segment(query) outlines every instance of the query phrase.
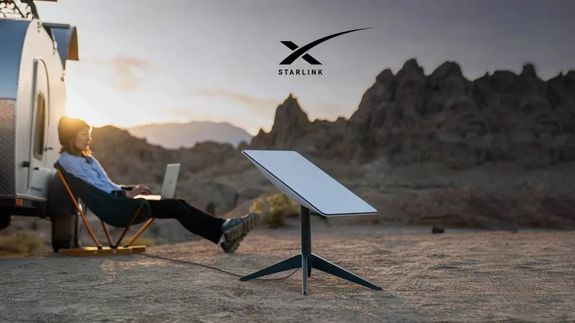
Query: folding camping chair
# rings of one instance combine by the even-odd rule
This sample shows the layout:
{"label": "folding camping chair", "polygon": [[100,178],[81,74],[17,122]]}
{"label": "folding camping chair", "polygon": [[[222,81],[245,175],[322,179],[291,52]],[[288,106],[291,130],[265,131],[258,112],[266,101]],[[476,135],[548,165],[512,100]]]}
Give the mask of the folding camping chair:
{"label": "folding camping chair", "polygon": [[[134,242],[154,221],[149,203],[144,199],[132,199],[111,194],[101,190],[94,186],[66,172],[57,162],[55,166],[58,176],[66,190],[74,206],[76,212],[82,221],[95,246],[64,249],[60,249],[59,253],[63,255],[78,256],[139,253],[145,251],[145,246],[131,246]],[[86,211],[82,204],[92,211],[99,219],[106,237],[109,246],[102,246],[96,236],[87,218]],[[120,245],[131,225],[144,222],[143,226],[135,234],[126,245]],[[106,223],[115,227],[125,228],[114,244]]]}

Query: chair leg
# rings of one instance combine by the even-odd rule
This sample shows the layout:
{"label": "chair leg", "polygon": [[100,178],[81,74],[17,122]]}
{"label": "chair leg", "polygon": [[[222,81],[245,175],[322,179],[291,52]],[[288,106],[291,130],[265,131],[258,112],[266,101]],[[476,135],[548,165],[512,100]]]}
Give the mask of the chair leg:
{"label": "chair leg", "polygon": [[96,236],[91,226],[88,221],[86,216],[84,213],[80,208],[78,211],[78,214],[82,220],[82,221],[94,243],[95,243],[98,248],[101,248],[102,246]]}
{"label": "chair leg", "polygon": [[130,221],[123,231],[121,235],[114,246],[111,247],[116,248],[118,247],[131,226],[137,217],[139,213],[142,208],[142,205],[140,205],[130,220]]}
{"label": "chair leg", "polygon": [[100,219],[100,222],[102,226],[102,228],[105,234],[106,238],[108,242],[108,244],[111,248],[112,244],[111,236],[109,232],[109,231],[106,226],[104,222]]}
{"label": "chair leg", "polygon": [[144,232],[153,222],[155,218],[151,218],[143,225],[129,241],[126,246],[126,247],[130,247]]}

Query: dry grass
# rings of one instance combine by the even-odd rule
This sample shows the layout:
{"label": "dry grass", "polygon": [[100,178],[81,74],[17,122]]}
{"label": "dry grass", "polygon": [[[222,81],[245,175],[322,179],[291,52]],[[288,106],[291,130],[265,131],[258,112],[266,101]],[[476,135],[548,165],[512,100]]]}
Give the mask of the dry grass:
{"label": "dry grass", "polygon": [[36,232],[27,230],[19,231],[12,234],[0,237],[0,254],[15,254],[28,255],[37,253],[44,250],[44,246],[43,239]]}
{"label": "dry grass", "polygon": [[250,207],[250,212],[256,212],[262,215],[261,223],[270,228],[277,228],[286,226],[286,218],[299,215],[299,211],[298,206],[285,195],[280,193],[276,193],[267,197],[266,199],[260,198],[254,201]]}

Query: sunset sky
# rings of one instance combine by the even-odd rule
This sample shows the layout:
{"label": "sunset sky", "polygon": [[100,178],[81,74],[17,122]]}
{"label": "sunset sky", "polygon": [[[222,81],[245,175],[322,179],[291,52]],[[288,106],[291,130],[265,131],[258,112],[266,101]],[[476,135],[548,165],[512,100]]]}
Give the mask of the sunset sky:
{"label": "sunset sky", "polygon": [[[68,114],[83,118],[96,126],[111,124],[123,127],[141,124],[198,120],[227,121],[254,134],[261,128],[270,130],[276,106],[292,92],[312,120],[316,118],[333,120],[340,116],[348,117],[356,110],[362,95],[373,82],[376,75],[387,67],[396,72],[408,58],[416,57],[428,75],[445,60],[458,61],[466,76],[472,79],[497,69],[506,69],[519,72],[524,62],[533,62],[542,78],[547,79],[575,67],[575,44],[573,40],[575,1],[486,0],[476,1],[445,0],[395,1],[286,1],[242,0],[238,1],[144,0],[61,0],[55,3],[36,2],[42,21],[68,23],[78,27],[80,62],[69,62],[67,72]],[[374,28],[337,37],[315,47],[307,52],[324,65],[312,66],[300,58],[290,68],[322,68],[324,76],[290,77],[278,76],[279,62],[292,52],[279,41],[288,40],[301,46],[329,34],[362,27]]]}

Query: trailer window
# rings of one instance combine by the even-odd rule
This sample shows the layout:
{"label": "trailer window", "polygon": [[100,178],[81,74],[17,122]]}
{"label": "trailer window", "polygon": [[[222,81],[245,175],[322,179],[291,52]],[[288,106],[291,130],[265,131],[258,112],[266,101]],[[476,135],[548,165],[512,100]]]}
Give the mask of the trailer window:
{"label": "trailer window", "polygon": [[44,151],[44,141],[46,114],[46,103],[44,95],[41,93],[39,93],[37,99],[36,120],[34,136],[34,157],[39,160],[42,160]]}

